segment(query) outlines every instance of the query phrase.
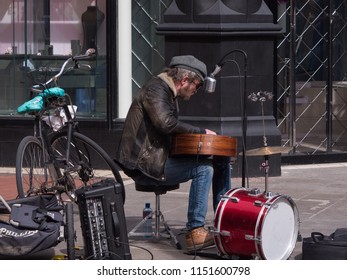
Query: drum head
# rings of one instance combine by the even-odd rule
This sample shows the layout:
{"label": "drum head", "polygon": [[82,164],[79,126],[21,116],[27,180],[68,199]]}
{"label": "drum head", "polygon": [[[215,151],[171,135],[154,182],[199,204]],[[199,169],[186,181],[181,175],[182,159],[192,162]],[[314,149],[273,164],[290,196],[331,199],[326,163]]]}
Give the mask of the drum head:
{"label": "drum head", "polygon": [[276,260],[287,259],[291,254],[296,243],[299,227],[298,211],[293,201],[287,199],[286,197],[281,196],[276,199],[268,210],[263,220],[261,234],[261,249],[265,259]]}

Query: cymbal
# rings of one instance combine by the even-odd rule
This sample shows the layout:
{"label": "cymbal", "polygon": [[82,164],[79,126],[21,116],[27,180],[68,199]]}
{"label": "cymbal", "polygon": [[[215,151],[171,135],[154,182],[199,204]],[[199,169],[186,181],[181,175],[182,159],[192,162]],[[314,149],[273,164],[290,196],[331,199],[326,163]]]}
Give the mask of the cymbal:
{"label": "cymbal", "polygon": [[[268,146],[264,146],[266,147],[262,147],[253,149],[246,151],[246,156],[263,156],[275,154],[285,153],[289,152],[292,148],[290,147],[274,146],[270,147]],[[242,152],[239,154],[242,155]]]}

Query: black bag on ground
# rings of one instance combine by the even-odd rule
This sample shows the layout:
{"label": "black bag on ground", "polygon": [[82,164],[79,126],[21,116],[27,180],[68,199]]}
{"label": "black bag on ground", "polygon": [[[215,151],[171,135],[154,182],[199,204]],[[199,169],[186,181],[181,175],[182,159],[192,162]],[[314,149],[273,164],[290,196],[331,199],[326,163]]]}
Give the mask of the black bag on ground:
{"label": "black bag on ground", "polygon": [[60,229],[60,224],[56,223],[47,223],[44,230],[40,230],[26,229],[16,227],[6,222],[0,221],[0,256],[23,256],[32,253],[38,252],[55,246],[59,243]]}
{"label": "black bag on ground", "polygon": [[347,260],[347,228],[340,228],[328,236],[326,236],[319,232],[312,232],[311,237],[303,238],[302,251],[302,259],[305,260]]}
{"label": "black bag on ground", "polygon": [[13,204],[11,208],[12,209],[11,214],[10,224],[11,224],[19,228],[30,229],[36,229],[43,230],[51,223],[63,223],[63,217],[61,213],[56,211],[48,211],[39,207],[30,205],[22,204]]}
{"label": "black bag on ground", "polygon": [[[20,198],[11,200],[7,200],[6,202],[11,208],[13,204],[22,204],[36,206],[39,208],[48,210],[49,211],[60,211],[64,208],[58,203],[56,196],[51,194],[43,194],[43,195]],[[8,213],[8,211],[7,206],[6,208],[0,200],[0,214],[3,213]]]}
{"label": "black bag on ground", "polygon": [[[10,216],[8,221],[0,220],[0,256],[23,256],[29,254],[38,252],[55,246],[62,240],[62,234],[61,230],[63,223],[63,215],[59,212],[62,208],[54,195],[40,196],[18,199],[6,202],[7,206],[3,205],[0,205],[0,213],[8,213]],[[11,212],[7,211],[9,206]]]}

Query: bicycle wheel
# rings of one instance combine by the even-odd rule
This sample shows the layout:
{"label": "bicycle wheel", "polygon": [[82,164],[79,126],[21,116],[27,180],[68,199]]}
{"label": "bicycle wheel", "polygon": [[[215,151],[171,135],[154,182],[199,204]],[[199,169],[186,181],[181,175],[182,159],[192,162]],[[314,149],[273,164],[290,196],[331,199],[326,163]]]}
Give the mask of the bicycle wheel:
{"label": "bicycle wheel", "polygon": [[65,206],[65,216],[64,235],[67,246],[67,256],[68,260],[75,260],[75,241],[76,235],[74,227],[73,205],[73,204],[74,203],[68,202]]}
{"label": "bicycle wheel", "polygon": [[43,186],[47,186],[47,182],[52,182],[48,169],[45,165],[44,155],[41,143],[36,137],[32,136],[25,136],[21,141],[17,149],[16,160],[16,180],[18,196],[20,198],[26,197],[31,195],[35,195],[41,192]]}
{"label": "bicycle wheel", "polygon": [[[78,132],[73,132],[73,136],[70,145],[70,154],[67,163],[67,170],[65,170],[65,174],[67,174],[69,183],[68,191],[70,192],[70,197],[74,195],[74,191],[79,188],[92,185],[106,179],[113,179],[121,185],[122,189],[123,203],[125,200],[125,193],[123,181],[120,175],[116,164],[102,148],[90,138]],[[67,131],[63,131],[54,135],[51,140],[52,145],[56,158],[66,158],[66,153],[68,145],[67,136]]]}

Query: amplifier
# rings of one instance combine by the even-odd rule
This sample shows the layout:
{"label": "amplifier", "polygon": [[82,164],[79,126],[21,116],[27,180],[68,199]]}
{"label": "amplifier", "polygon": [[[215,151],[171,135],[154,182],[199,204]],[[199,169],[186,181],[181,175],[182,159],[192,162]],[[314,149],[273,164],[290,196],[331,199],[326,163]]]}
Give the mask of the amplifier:
{"label": "amplifier", "polygon": [[84,254],[86,259],[92,259],[96,260],[105,259],[122,259],[127,260],[131,259],[124,210],[121,185],[117,182],[111,179],[107,179],[88,187],[84,187],[76,191],[81,223],[81,227],[84,241]]}

